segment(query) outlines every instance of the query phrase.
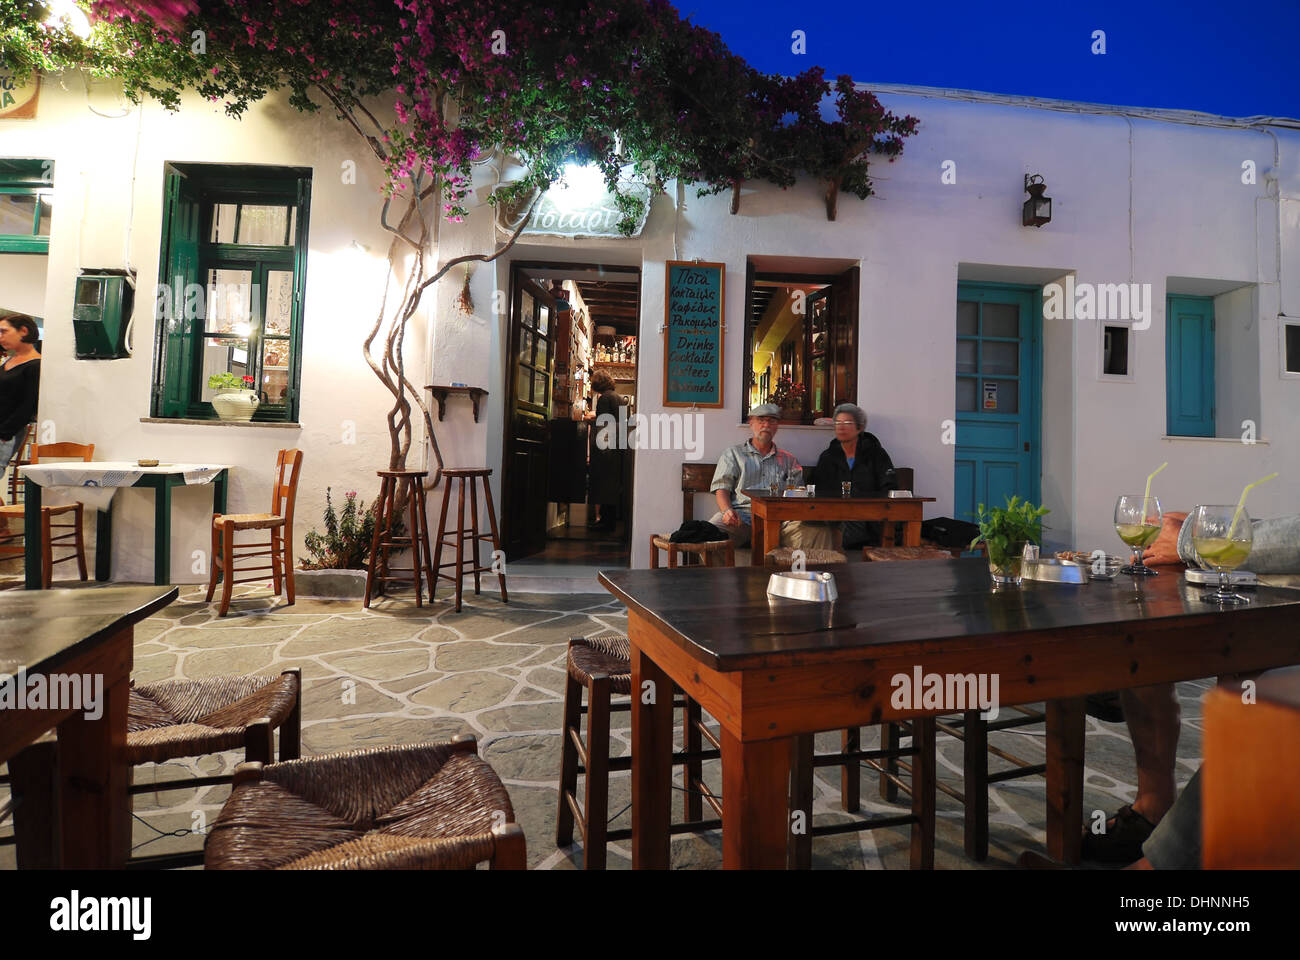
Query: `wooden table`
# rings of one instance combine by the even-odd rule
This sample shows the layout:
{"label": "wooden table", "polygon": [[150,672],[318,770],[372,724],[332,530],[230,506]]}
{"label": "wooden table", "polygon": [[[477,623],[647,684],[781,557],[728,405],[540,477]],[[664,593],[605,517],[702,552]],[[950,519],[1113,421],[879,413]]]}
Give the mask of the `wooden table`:
{"label": "wooden table", "polygon": [[[185,473],[193,469],[212,469],[203,465],[175,463],[144,469],[133,462],[92,461],[86,462],[28,465],[19,468],[23,475],[36,468],[45,476],[64,474],[80,479],[90,475],[97,477],[97,487],[145,487],[154,489],[155,503],[154,551],[155,585],[168,585],[170,581],[171,513],[173,488],[187,485]],[[24,513],[25,585],[28,590],[41,589],[41,560],[40,509],[42,501],[42,485],[25,475]],[[103,582],[111,578],[112,503],[97,511],[95,580]],[[221,466],[211,480],[214,513],[226,512],[229,467]],[[130,483],[124,481],[138,474]]]}
{"label": "wooden table", "polygon": [[723,856],[725,867],[782,867],[787,860],[789,739],[802,734],[954,712],[891,704],[892,678],[920,666],[925,674],[985,673],[999,677],[999,706],[1047,701],[1047,826],[1049,855],[1076,863],[1081,849],[1085,694],[1300,663],[1300,591],[1260,588],[1248,606],[1224,609],[1201,601],[1200,593],[1175,574],[1074,586],[1026,582],[1024,588],[992,592],[986,559],[974,559],[825,566],[836,577],[839,599],[833,606],[766,598],[767,571],[751,567],[604,571],[599,581],[627,605],[632,658],[633,858],[636,867],[667,868],[673,731],[671,683],[676,683],[722,726]]}
{"label": "wooden table", "polygon": [[18,688],[18,677],[29,680],[19,691],[30,689],[32,677],[53,675],[102,676],[101,716],[89,720],[84,709],[72,709],[62,696],[42,709],[14,708],[0,709],[0,761],[6,761],[57,725],[58,735],[61,852],[55,861],[72,868],[122,867],[128,857],[131,833],[129,796],[130,770],[125,757],[130,672],[133,660],[133,625],[173,602],[179,591],[140,586],[0,593],[0,673],[12,676],[11,689]]}
{"label": "wooden table", "polygon": [[780,497],[761,490],[744,490],[744,495],[751,497],[752,535],[751,565],[762,568],[767,552],[780,546],[781,523],[788,521],[820,522],[867,521],[886,522],[885,545],[893,545],[892,523],[904,523],[904,546],[920,546],[921,540],[922,504],[937,500],[929,497],[889,498],[846,498],[826,496],[806,497]]}

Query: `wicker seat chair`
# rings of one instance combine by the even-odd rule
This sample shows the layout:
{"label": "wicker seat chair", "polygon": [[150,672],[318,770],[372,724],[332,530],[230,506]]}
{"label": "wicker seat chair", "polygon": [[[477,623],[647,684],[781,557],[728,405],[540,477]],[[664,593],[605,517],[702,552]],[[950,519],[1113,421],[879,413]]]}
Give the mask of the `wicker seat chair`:
{"label": "wicker seat chair", "polygon": [[269,764],[245,763],[236,768],[233,791],[212,827],[205,849],[207,869],[468,869],[486,861],[495,869],[523,869],[526,865],[525,842],[506,789],[489,765],[478,756],[474,737],[457,737],[449,743],[380,747]]}
{"label": "wicker seat chair", "polygon": [[[78,566],[79,580],[86,581],[88,576],[83,534],[84,505],[77,502],[72,504],[42,505],[40,512],[40,532],[42,547],[41,583],[43,589],[50,589],[55,564],[76,560]],[[8,505],[0,504],[0,549],[0,559],[23,555],[24,549],[15,545],[24,537],[25,506],[15,502]],[[96,445],[68,442],[49,444],[29,444],[23,465],[39,464],[42,458],[79,459],[86,463],[92,461]],[[65,546],[71,548],[72,552],[56,560],[53,556],[54,546]],[[12,467],[11,487],[16,487],[18,462]],[[52,518],[71,516],[71,523],[52,523]],[[55,535],[56,530],[69,531]]]}
{"label": "wicker seat chair", "polygon": [[[803,549],[805,563],[821,565],[847,562],[847,556],[839,550],[814,548]],[[787,547],[777,547],[767,552],[764,557],[765,566],[788,567],[792,565],[797,548]]]}

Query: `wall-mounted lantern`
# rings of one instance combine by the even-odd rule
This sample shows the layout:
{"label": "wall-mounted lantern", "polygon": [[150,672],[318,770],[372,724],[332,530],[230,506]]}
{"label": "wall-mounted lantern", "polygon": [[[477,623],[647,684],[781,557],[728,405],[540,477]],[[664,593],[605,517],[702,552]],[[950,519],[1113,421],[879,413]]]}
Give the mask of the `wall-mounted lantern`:
{"label": "wall-mounted lantern", "polygon": [[1030,194],[1030,198],[1024,203],[1022,211],[1022,225],[1039,227],[1051,221],[1051,211],[1052,201],[1050,197],[1044,196],[1046,186],[1042,176],[1037,174],[1031,175],[1025,174],[1025,190]]}

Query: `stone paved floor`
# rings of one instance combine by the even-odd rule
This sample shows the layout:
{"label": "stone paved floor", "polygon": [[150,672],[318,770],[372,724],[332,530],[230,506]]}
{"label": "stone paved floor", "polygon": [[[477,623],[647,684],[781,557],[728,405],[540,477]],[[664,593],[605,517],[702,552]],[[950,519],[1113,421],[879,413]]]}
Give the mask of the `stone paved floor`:
{"label": "stone paved floor", "polygon": [[[303,670],[303,750],[311,754],[365,746],[437,740],[468,732],[478,737],[480,751],[506,783],[528,843],[530,867],[546,869],[581,867],[581,847],[555,848],[554,837],[565,653],[568,638],[625,632],[626,614],[607,594],[513,594],[507,607],[491,592],[469,597],[458,615],[447,602],[420,609],[398,595],[363,611],[359,602],[300,599],[292,608],[281,605],[264,588],[245,587],[227,619],[219,619],[194,586],[182,586],[180,600],[137,627],[134,677],[140,682],[235,673],[271,673],[296,665]],[[953,798],[939,794],[936,865],[944,869],[1005,868],[1026,848],[1041,849],[1045,838],[1045,781],[1038,777],[997,784],[990,792],[990,857],[986,864],[974,864],[963,855],[961,809]],[[135,798],[137,853],[158,853],[198,846],[193,836],[159,836],[213,820],[229,787],[142,793]],[[1125,726],[1088,719],[1085,811],[1112,810],[1135,797],[1133,754]],[[815,839],[814,867],[850,869],[907,869],[908,829],[901,827]],[[1200,700],[1209,682],[1179,684],[1184,715],[1177,774],[1181,786],[1200,764]],[[232,770],[242,755],[229,753],[199,759],[136,767],[136,782],[164,782],[181,776]],[[675,868],[720,867],[720,832],[675,838],[671,852]],[[825,767],[817,773],[814,813],[820,823],[848,819],[839,809],[839,770]],[[1042,726],[992,734],[992,742],[1035,763],[1044,757]],[[614,774],[610,789],[611,827],[630,826],[629,773]],[[961,743],[940,735],[939,777],[961,789]],[[880,802],[876,782],[863,773],[864,813],[901,814],[903,805]],[[620,753],[630,750],[629,714],[614,714],[612,736]],[[630,868],[630,847],[622,842],[610,847],[610,869]],[[720,770],[716,761],[705,765],[706,780],[720,789]],[[0,846],[0,868],[14,867],[13,846]],[[837,733],[818,737],[819,750],[838,745]],[[864,747],[877,746],[877,731],[864,730]]]}

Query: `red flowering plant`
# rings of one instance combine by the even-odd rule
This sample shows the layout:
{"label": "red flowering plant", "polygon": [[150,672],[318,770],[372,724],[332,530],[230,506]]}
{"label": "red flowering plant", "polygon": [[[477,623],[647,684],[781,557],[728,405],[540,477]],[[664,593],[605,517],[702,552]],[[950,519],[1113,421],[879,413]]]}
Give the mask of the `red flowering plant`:
{"label": "red flowering plant", "polygon": [[[789,186],[804,169],[864,197],[870,193],[864,153],[897,151],[916,121],[888,116],[871,96],[841,89],[839,121],[824,122],[819,112],[828,88],[818,68],[791,79],[764,75],[730,52],[716,34],[688,22],[665,0],[106,0],[88,2],[97,22],[88,37],[45,20],[43,4],[0,1],[0,64],[19,75],[77,67],[120,78],[130,99],[150,98],[178,110],[185,90],[195,90],[235,117],[276,90],[287,89],[290,105],[307,112],[327,108],[354,134],[387,175],[378,216],[390,236],[388,281],[364,347],[365,360],[395,400],[386,420],[391,439],[390,470],[403,468],[411,445],[413,412],[417,407],[441,469],[442,461],[428,407],[405,371],[402,349],[407,326],[426,290],[459,265],[496,260],[515,243],[541,194],[572,161],[600,168],[622,214],[619,229],[630,233],[647,204],[620,179],[629,171],[657,194],[672,180],[699,183],[701,193],[734,190],[747,179]],[[474,170],[490,164],[502,171],[513,158],[524,172],[492,193],[486,201],[522,214],[512,235],[489,251],[437,260],[438,226],[442,219],[461,220],[477,205]]]}

